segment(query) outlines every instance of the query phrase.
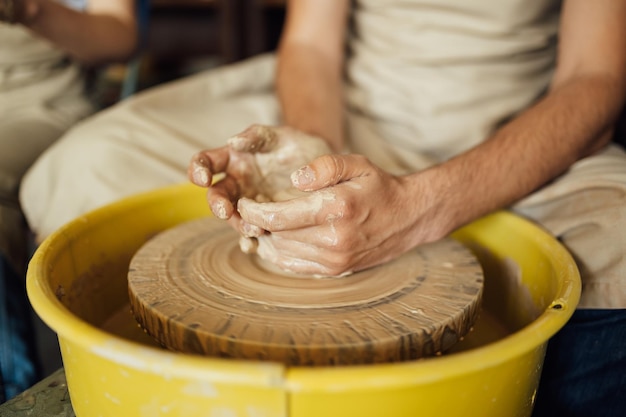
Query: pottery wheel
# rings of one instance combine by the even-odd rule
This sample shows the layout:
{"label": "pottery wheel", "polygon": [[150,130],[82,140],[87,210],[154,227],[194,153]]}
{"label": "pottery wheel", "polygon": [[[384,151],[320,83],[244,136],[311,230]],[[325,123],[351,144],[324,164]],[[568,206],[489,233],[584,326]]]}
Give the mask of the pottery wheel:
{"label": "pottery wheel", "polygon": [[146,243],[133,257],[129,271],[129,293],[134,316],[143,329],[165,347],[175,351],[234,358],[276,361],[291,365],[322,365],[390,362],[421,358],[446,351],[469,331],[478,314],[483,285],[483,274],[480,264],[470,251],[457,241],[449,238],[422,246],[389,263],[344,277],[316,278],[284,274],[265,266],[258,256],[244,254],[238,247],[238,235],[223,221],[210,217],[185,223],[163,232]]}

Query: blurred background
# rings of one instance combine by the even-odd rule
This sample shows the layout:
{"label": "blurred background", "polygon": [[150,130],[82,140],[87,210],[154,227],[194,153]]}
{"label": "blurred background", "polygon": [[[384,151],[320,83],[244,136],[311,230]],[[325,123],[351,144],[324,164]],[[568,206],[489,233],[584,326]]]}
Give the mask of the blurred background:
{"label": "blurred background", "polygon": [[114,65],[94,73],[92,89],[95,101],[103,108],[115,103],[119,98],[154,85],[217,66],[238,61],[257,54],[275,49],[283,26],[286,0],[144,0],[143,11],[145,15],[144,43],[142,51],[136,59],[126,65]]}

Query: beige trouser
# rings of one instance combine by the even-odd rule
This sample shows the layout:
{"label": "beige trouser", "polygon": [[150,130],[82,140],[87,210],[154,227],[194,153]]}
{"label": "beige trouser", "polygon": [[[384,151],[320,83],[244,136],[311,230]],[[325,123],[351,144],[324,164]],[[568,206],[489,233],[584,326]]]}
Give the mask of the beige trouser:
{"label": "beige trouser", "polygon": [[[8,28],[2,25],[0,32],[1,39],[0,52],[2,59],[0,63],[0,252],[5,255],[18,271],[23,270],[25,259],[25,224],[18,203],[18,189],[23,175],[41,153],[65,132],[78,119],[88,114],[92,110],[83,96],[83,79],[79,69],[65,60],[58,52],[52,50],[43,56],[41,54],[43,46],[39,40],[32,38],[33,43],[38,45],[37,54],[33,56],[25,53],[29,44],[29,34],[16,28]],[[15,59],[11,59],[13,53]]]}
{"label": "beige trouser", "polygon": [[[200,74],[146,91],[78,125],[44,154],[27,175],[23,183],[21,197],[27,219],[40,238],[45,237],[63,224],[86,212],[128,195],[175,183],[186,182],[186,167],[191,156],[199,150],[223,145],[226,139],[253,123],[280,124],[279,107],[272,90],[274,63],[272,57],[262,56],[249,61]],[[620,148],[610,147],[601,153],[577,163],[569,173],[514,207],[517,212],[539,222],[561,240],[573,253],[581,268],[584,284],[582,307],[626,308],[626,262],[624,257],[626,222],[626,154]],[[421,168],[433,162],[425,157],[404,152],[386,143],[377,135],[374,122],[356,114],[348,114],[349,141],[352,149],[367,156],[375,163],[391,171]]]}

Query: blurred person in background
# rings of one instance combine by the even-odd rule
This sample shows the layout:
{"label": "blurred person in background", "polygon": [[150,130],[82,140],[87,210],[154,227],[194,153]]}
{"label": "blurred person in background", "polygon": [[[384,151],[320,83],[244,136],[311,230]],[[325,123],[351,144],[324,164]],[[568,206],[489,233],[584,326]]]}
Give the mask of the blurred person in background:
{"label": "blurred person in background", "polygon": [[87,92],[85,68],[125,61],[135,52],[139,40],[134,0],[0,0],[0,402],[6,401],[30,386],[40,378],[29,306],[25,291],[25,271],[28,258],[28,232],[19,203],[18,194],[22,176],[40,154],[72,126],[95,110],[96,106],[91,102]]}

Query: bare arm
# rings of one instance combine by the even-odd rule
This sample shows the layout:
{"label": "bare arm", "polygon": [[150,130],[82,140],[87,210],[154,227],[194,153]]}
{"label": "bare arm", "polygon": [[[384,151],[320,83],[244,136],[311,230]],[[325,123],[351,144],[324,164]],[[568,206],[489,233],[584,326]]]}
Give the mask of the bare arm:
{"label": "bare arm", "polygon": [[344,60],[344,44],[345,26],[348,14],[348,0],[291,0],[288,5],[285,30],[279,46],[277,80],[277,89],[284,115],[284,123],[299,130],[324,138],[336,152],[343,148],[343,127],[342,68]]}
{"label": "bare arm", "polygon": [[98,64],[126,60],[136,49],[138,38],[137,24],[135,17],[134,0],[90,0],[86,12],[75,11],[51,0],[22,0],[24,11],[19,22],[40,36],[47,39],[84,64]]}
{"label": "bare arm", "polygon": [[[626,0],[567,0],[564,4],[560,33],[560,44],[557,69],[549,93],[540,101],[495,133],[489,140],[466,153],[425,173],[436,186],[428,188],[438,195],[430,199],[433,203],[429,210],[438,230],[431,230],[436,238],[490,211],[510,205],[566,171],[571,164],[605,146],[610,140],[613,126],[623,106],[626,86]],[[419,189],[423,183],[422,174],[414,174],[412,183]]]}

